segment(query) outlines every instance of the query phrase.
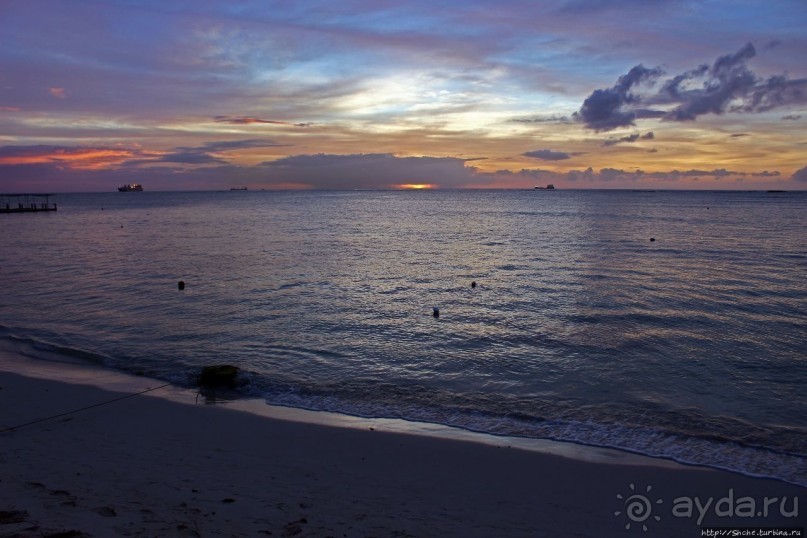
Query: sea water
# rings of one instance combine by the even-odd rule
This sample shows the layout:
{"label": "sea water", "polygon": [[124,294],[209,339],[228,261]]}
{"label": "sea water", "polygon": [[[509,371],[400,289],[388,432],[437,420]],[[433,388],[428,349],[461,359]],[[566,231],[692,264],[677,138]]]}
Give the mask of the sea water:
{"label": "sea water", "polygon": [[58,212],[0,215],[0,336],[192,387],[201,367],[225,362],[245,370],[239,393],[273,404],[369,417],[390,417],[449,425],[492,434],[552,439],[615,448],[807,484],[807,245],[807,193],[631,191],[439,191],[103,193],[58,195]]}

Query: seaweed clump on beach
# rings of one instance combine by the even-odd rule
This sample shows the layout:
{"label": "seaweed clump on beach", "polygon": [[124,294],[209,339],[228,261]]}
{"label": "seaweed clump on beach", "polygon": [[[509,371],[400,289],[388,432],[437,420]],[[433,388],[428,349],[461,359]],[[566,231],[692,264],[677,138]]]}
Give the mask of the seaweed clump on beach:
{"label": "seaweed clump on beach", "polygon": [[240,369],[235,366],[224,364],[203,367],[201,372],[197,379],[197,383],[201,391],[202,390],[228,389],[233,390],[238,386],[237,379]]}

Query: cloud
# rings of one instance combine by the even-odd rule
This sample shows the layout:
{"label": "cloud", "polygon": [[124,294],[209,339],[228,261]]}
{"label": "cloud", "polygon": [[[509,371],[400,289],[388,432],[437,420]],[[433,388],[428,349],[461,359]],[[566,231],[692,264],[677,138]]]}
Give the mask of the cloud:
{"label": "cloud", "polygon": [[[785,75],[777,75],[764,79],[755,74],[746,63],[757,55],[753,44],[748,43],[736,52],[717,58],[712,65],[705,64],[666,79],[659,89],[654,86],[664,72],[659,67],[648,69],[640,64],[618,79],[617,84],[610,88],[596,90],[586,98],[575,117],[587,127],[596,131],[608,131],[616,128],[634,125],[637,118],[660,118],[664,121],[693,121],[705,114],[744,113],[758,113],[776,108],[807,103],[807,79],[789,80]],[[632,90],[643,83],[654,91],[641,96]]]}
{"label": "cloud", "polygon": [[521,154],[524,156],[549,161],[556,161],[569,159],[573,156],[581,155],[583,153],[577,152],[560,152],[547,149],[542,149],[540,150],[531,151]]}
{"label": "cloud", "polygon": [[[228,161],[223,153],[238,148],[263,147],[272,141],[254,139],[213,142],[197,147],[175,148],[167,152],[115,147],[0,146],[0,191],[42,191],[63,192],[72,190],[111,191],[120,183],[131,182],[133,177],[151,190],[222,189],[246,184],[253,188],[361,189],[390,189],[405,184],[431,184],[439,188],[498,187],[528,188],[537,184],[553,183],[560,187],[624,187],[670,185],[680,182],[686,185],[693,181],[710,181],[709,186],[725,186],[730,180],[746,180],[742,185],[767,188],[782,175],[777,171],[746,172],[721,168],[711,169],[692,169],[649,172],[608,167],[565,171],[535,169],[484,171],[468,164],[470,159],[425,156],[405,157],[384,153],[332,154],[304,154],[288,156],[254,165],[246,165]],[[792,180],[807,184],[807,166],[793,174]],[[748,184],[752,179],[763,183]]]}
{"label": "cloud", "polygon": [[807,79],[789,80],[785,75],[777,75],[764,79],[758,76],[747,66],[747,62],[756,56],[756,50],[752,44],[748,43],[735,53],[719,57],[711,66],[703,65],[696,69],[675,77],[666,83],[662,89],[662,97],[665,93],[677,106],[668,112],[663,119],[669,121],[691,121],[704,114],[722,114],[726,112],[743,113],[764,112],[774,108],[807,103]]}
{"label": "cloud", "polygon": [[210,142],[198,147],[179,147],[166,151],[147,151],[137,148],[118,146],[75,146],[71,147],[42,145],[30,146],[8,146],[0,147],[0,166],[25,165],[42,164],[64,169],[111,169],[123,167],[134,168],[142,165],[158,163],[168,163],[192,165],[203,165],[224,164],[229,162],[220,155],[235,150],[252,148],[279,147],[284,145],[266,139],[248,139],[244,140]]}
{"label": "cloud", "polygon": [[724,169],[703,170],[695,169],[680,171],[676,169],[668,172],[656,172],[647,174],[648,177],[677,179],[680,178],[692,178],[707,177],[722,178],[732,176],[743,176],[748,174],[741,172]]}
{"label": "cloud", "polygon": [[142,155],[140,151],[122,147],[81,146],[77,147],[67,147],[44,145],[36,145],[34,146],[6,146],[0,147],[0,166],[18,166],[42,164],[64,169],[95,169],[116,166],[128,160]]}
{"label": "cloud", "polygon": [[639,140],[651,140],[655,138],[653,131],[645,133],[647,134],[641,136],[638,132],[624,137],[618,138],[612,138],[604,141],[602,145],[607,147],[617,145],[623,143],[633,143]]}
{"label": "cloud", "polygon": [[791,114],[784,116],[780,119],[790,121],[796,121],[802,118],[802,114]]}
{"label": "cloud", "polygon": [[[756,52],[752,44],[748,43],[735,53],[719,57],[710,68],[705,65],[675,77],[664,86],[663,90],[681,104],[667,114],[664,119],[672,121],[682,121],[693,120],[699,116],[707,113],[722,114],[733,100],[743,98],[753,91],[758,82],[758,77],[746,66],[746,62],[755,56]],[[702,87],[689,89],[684,86],[702,78]]]}
{"label": "cloud", "polygon": [[223,123],[240,125],[253,124],[265,124],[282,125],[300,127],[308,127],[314,124],[310,122],[293,123],[285,121],[261,119],[250,116],[215,116],[214,121],[218,123]]}
{"label": "cloud", "polygon": [[288,145],[279,143],[269,139],[246,139],[242,140],[226,141],[209,142],[197,148],[193,148],[201,151],[214,152],[221,152],[251,148],[276,147],[287,147]]}
{"label": "cloud", "polygon": [[66,91],[64,88],[56,87],[53,87],[49,88],[49,93],[54,97],[60,99],[65,99],[67,96]]}
{"label": "cloud", "polygon": [[[749,178],[770,179],[782,176],[779,171],[748,172],[723,169],[702,170],[696,169],[647,172],[640,169],[633,170],[605,167],[598,170],[590,167],[583,170],[574,170],[563,172],[539,169],[523,169],[517,172],[502,170],[490,174],[502,180],[509,180],[512,185],[520,179],[536,183],[553,183],[557,185],[576,186],[595,186],[599,184],[606,184],[611,187],[630,187],[638,185],[653,185],[708,180],[715,182],[724,182],[730,180],[742,181]],[[800,181],[807,181],[807,166],[796,174],[802,174]],[[797,179],[795,174],[793,179]]]}
{"label": "cloud", "polygon": [[452,157],[399,157],[392,154],[314,154],[312,155],[295,155],[264,163],[267,180],[289,182],[322,189],[391,188],[403,184],[433,184],[443,188],[466,186],[479,178],[475,177],[476,168],[466,166],[466,160]]}
{"label": "cloud", "polygon": [[641,116],[641,112],[633,107],[641,102],[641,98],[631,90],[642,83],[651,83],[664,73],[660,68],[649,69],[640,64],[632,68],[627,74],[620,76],[617,83],[611,88],[595,90],[590,96],[585,99],[580,110],[574,115],[589,128],[599,131],[606,131],[621,127],[635,125],[634,121]]}
{"label": "cloud", "polygon": [[568,116],[550,115],[548,116],[536,116],[510,119],[509,121],[513,123],[536,124],[550,123],[567,124],[573,122]]}
{"label": "cloud", "polygon": [[[431,184],[441,188],[468,187],[477,183],[487,184],[495,178],[479,175],[476,168],[466,165],[466,160],[448,157],[400,157],[390,154],[354,154],[344,155],[330,154],[296,155],[254,165],[239,165],[222,160],[218,162],[206,161],[204,155],[198,155],[198,159],[209,166],[177,167],[197,155],[192,152],[175,152],[157,161],[130,161],[115,169],[100,170],[94,174],[79,174],[66,171],[58,171],[49,166],[29,167],[18,167],[14,170],[6,169],[0,163],[0,178],[17,176],[18,181],[49,181],[45,189],[59,191],[58,185],[78,184],[79,176],[86,190],[108,190],[120,183],[130,181],[135,173],[142,177],[141,183],[151,190],[170,189],[219,189],[246,184],[252,187],[322,189],[333,190],[374,189],[393,189],[404,184]],[[166,166],[155,166],[161,162]]]}
{"label": "cloud", "polygon": [[222,164],[230,162],[219,154],[242,149],[273,147],[284,147],[285,145],[266,139],[245,139],[247,140],[224,141],[210,142],[198,147],[180,147],[174,148],[164,154],[157,160],[161,162],[198,165],[217,164]]}

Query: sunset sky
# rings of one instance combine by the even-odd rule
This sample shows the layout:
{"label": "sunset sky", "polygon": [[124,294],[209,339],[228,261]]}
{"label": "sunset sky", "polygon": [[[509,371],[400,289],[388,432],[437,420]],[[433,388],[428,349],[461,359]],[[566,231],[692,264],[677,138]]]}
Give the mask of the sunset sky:
{"label": "sunset sky", "polygon": [[528,188],[553,182],[558,188],[807,189],[807,4],[802,0],[753,1],[737,0],[396,1],[392,0],[303,1],[231,0],[0,0],[0,192],[113,191],[118,184],[140,182],[149,190],[204,190],[246,185],[252,188],[392,188],[420,183],[439,187]]}

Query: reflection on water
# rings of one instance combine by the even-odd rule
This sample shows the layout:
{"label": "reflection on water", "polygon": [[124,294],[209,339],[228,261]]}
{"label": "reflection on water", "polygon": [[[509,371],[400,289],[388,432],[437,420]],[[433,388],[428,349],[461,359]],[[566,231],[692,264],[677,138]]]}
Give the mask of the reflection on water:
{"label": "reflection on water", "polygon": [[[412,191],[407,192],[165,193],[61,195],[57,214],[5,216],[0,250],[5,288],[0,305],[0,323],[11,333],[94,353],[109,364],[186,384],[201,364],[232,362],[253,373],[251,391],[277,403],[376,416],[402,417],[453,424],[494,433],[555,437],[680,455],[691,439],[713,438],[795,454],[807,454],[807,404],[798,392],[807,375],[804,348],[807,293],[803,283],[807,247],[803,232],[807,197],[802,194],[639,192]],[[440,307],[440,319],[431,316],[433,306]],[[686,450],[708,453],[700,445]]]}

